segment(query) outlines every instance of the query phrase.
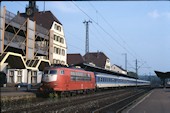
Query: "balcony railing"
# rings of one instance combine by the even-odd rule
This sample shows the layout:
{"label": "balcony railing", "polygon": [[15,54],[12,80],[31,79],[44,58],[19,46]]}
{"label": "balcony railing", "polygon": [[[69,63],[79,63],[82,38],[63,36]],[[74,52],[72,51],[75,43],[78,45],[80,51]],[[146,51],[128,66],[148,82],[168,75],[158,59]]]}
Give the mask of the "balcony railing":
{"label": "balcony railing", "polygon": [[21,15],[16,15],[8,11],[6,11],[6,13],[5,17],[6,21],[10,23],[10,22],[14,22],[19,24],[22,25],[26,20],[26,18],[19,16]]}

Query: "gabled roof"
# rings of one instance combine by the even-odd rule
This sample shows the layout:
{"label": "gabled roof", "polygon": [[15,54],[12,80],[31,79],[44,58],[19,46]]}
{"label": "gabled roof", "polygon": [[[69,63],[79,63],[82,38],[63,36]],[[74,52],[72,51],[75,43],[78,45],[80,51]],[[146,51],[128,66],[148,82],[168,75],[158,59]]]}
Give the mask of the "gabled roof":
{"label": "gabled roof", "polygon": [[83,56],[85,60],[85,62],[89,63],[93,63],[97,66],[103,68],[105,68],[106,60],[106,59],[110,59],[102,52],[94,52],[90,53],[87,53]]}
{"label": "gabled roof", "polygon": [[115,64],[114,65],[123,71],[127,71],[126,70],[122,68],[122,67]]}
{"label": "gabled roof", "polygon": [[[49,28],[50,30],[54,21],[60,24],[61,25],[62,25],[60,21],[55,17],[51,11],[42,11],[40,12],[34,12],[34,15],[29,17],[30,19],[36,21],[36,24],[40,25],[45,28],[49,30]],[[20,13],[20,16],[27,18],[28,16],[27,17],[26,13]]]}
{"label": "gabled roof", "polygon": [[67,54],[67,63],[70,65],[79,64],[84,62],[84,59],[81,54],[77,53],[78,54]]}

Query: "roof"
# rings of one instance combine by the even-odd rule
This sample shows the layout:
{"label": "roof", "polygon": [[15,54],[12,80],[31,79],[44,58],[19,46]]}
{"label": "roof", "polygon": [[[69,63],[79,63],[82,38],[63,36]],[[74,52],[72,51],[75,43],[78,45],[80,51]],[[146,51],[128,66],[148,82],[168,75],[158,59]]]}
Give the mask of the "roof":
{"label": "roof", "polygon": [[110,74],[120,76],[131,78],[136,78],[132,76],[128,76],[125,74],[119,73],[114,71],[105,69],[100,67],[90,65],[90,64],[85,63],[81,63],[76,65],[79,66],[87,71],[98,72]]}
{"label": "roof", "polygon": [[90,53],[87,53],[83,56],[86,62],[90,63],[90,62],[95,64],[96,66],[100,67],[105,68],[106,60],[106,59],[110,59],[102,52],[94,52]]}
{"label": "roof", "polygon": [[[122,70],[122,71],[126,71],[126,70],[122,68],[122,67],[115,64],[114,63],[114,67],[115,66]],[[113,65],[112,65],[112,66],[113,66]]]}
{"label": "roof", "polygon": [[155,72],[159,78],[164,78],[162,79],[170,78],[170,72],[165,72],[155,71]]}
{"label": "roof", "polygon": [[82,63],[84,62],[84,59],[81,54],[77,53],[78,54],[67,54],[67,63],[70,65]]}
{"label": "roof", "polygon": [[[37,24],[40,25],[45,28],[49,30],[49,28],[50,30],[54,21],[60,24],[61,25],[62,25],[60,21],[55,17],[51,11],[42,11],[40,12],[34,12],[34,15],[32,17],[28,17],[30,18],[30,20],[36,21]],[[27,18],[28,16],[27,17],[26,13],[20,13],[20,16]]]}

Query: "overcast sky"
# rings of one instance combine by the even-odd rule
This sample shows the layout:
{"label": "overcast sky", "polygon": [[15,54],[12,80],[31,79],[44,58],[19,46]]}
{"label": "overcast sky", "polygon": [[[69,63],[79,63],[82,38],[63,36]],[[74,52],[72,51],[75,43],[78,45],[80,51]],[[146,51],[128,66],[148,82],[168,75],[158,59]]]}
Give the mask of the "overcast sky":
{"label": "overcast sky", "polygon": [[[89,24],[90,52],[95,52],[100,51],[105,53],[110,59],[112,64],[116,64],[120,66],[125,67],[125,55],[122,55],[122,53],[127,53],[128,63],[128,70],[135,71],[135,60],[138,59],[139,73],[140,75],[151,74],[155,74],[153,70],[164,71],[162,72],[170,71],[170,1],[95,1],[86,1],[74,2],[70,1],[64,2],[51,1],[51,2],[45,1],[45,10],[50,10],[59,20],[63,24],[67,46],[68,48],[68,53],[81,53],[81,55],[85,55],[85,26],[82,22],[90,20],[93,22]],[[6,6],[7,10],[17,15],[17,11],[25,12],[25,7],[29,2],[10,2],[2,2],[0,6]],[[37,2],[40,11],[44,11],[44,2]]]}

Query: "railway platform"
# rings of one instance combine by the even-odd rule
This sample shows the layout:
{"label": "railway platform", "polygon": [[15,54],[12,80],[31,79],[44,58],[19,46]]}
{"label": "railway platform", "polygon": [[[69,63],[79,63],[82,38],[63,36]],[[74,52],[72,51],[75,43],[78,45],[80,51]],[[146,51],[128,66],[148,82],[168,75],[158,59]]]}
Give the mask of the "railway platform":
{"label": "railway platform", "polygon": [[18,89],[14,87],[10,87],[4,88],[1,87],[0,92],[1,98],[1,102],[4,101],[9,101],[22,99],[35,98],[36,98],[36,92],[35,94],[36,90],[34,89],[33,89],[29,91],[28,92],[26,88],[22,88]]}
{"label": "railway platform", "polygon": [[124,110],[122,113],[170,113],[170,88],[158,88],[153,90],[141,99]]}

